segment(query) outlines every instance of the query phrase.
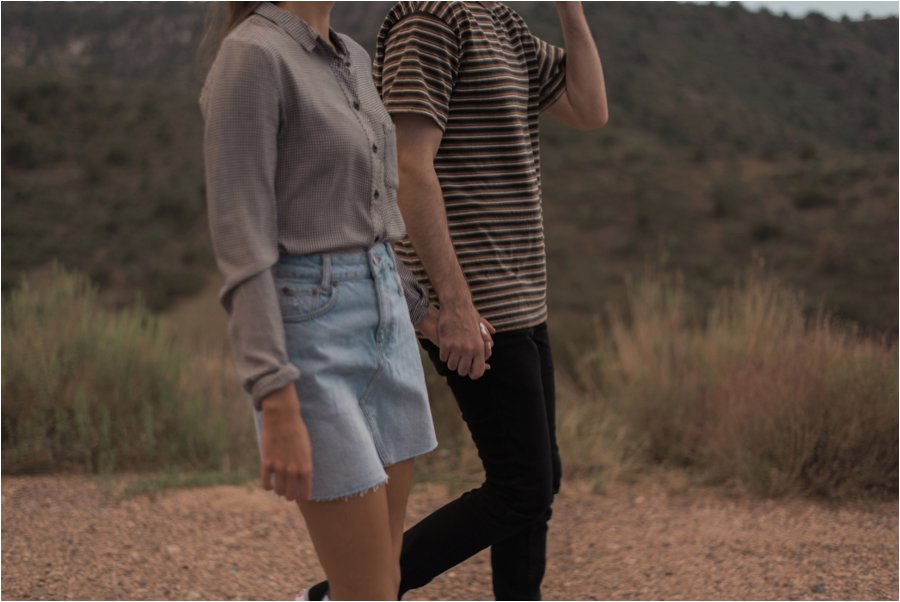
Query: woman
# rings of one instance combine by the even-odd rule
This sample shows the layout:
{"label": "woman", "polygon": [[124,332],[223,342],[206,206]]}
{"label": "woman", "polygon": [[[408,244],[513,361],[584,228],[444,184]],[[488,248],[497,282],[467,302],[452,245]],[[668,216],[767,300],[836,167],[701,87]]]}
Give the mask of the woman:
{"label": "woman", "polygon": [[260,440],[262,486],[298,503],[335,599],[397,599],[399,579],[399,554],[414,457],[432,450],[436,445],[413,325],[435,340],[436,315],[410,273],[395,258],[389,243],[405,235],[396,201],[397,173],[394,128],[374,86],[368,54],[348,37],[329,29],[332,2],[231,2],[229,26],[200,96],[205,120],[205,153],[209,219],[217,262],[225,280],[220,299],[229,314],[229,333],[239,375],[254,403]]}

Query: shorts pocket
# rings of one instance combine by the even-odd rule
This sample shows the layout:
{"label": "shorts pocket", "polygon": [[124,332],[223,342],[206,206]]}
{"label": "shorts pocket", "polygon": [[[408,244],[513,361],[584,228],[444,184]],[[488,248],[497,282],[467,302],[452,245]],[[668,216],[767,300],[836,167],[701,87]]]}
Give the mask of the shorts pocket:
{"label": "shorts pocket", "polygon": [[336,283],[332,282],[324,286],[320,283],[306,282],[284,278],[275,280],[283,320],[286,324],[307,321],[325,315],[336,305],[338,297],[338,288]]}

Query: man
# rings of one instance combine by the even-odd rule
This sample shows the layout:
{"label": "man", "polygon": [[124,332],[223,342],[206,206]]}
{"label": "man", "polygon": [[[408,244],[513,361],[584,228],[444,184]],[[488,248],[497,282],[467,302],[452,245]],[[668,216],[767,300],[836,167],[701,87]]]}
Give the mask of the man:
{"label": "man", "polygon": [[[541,112],[578,129],[599,128],[607,121],[607,105],[601,63],[580,2],[556,2],[565,41],[565,51],[533,36],[520,16],[501,3],[457,2],[399,2],[389,11],[378,35],[374,77],[396,127],[399,165],[399,201],[409,238],[397,249],[440,310],[437,317],[439,348],[424,339],[422,343],[453,391],[484,465],[487,480],[478,488],[443,506],[405,533],[401,557],[401,596],[490,545],[494,593],[498,600],[540,600],[551,503],[560,483],[560,462],[555,435],[553,370],[546,324],[546,274],[541,202],[538,119]],[[480,321],[483,316],[496,328],[487,371]]]}

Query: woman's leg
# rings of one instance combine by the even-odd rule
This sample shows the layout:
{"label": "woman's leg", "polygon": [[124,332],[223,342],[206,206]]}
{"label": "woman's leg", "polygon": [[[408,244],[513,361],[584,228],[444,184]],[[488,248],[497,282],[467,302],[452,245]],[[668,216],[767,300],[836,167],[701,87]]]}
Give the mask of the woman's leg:
{"label": "woman's leg", "polygon": [[407,503],[410,491],[413,472],[413,458],[385,468],[389,478],[387,490],[389,511],[389,519],[392,542],[394,553],[393,558],[397,559],[397,575],[398,587],[400,578],[399,570],[399,561],[403,538],[404,525]]}
{"label": "woman's leg", "polygon": [[318,556],[328,579],[331,598],[337,600],[396,600],[399,583],[398,553],[394,544],[389,516],[388,487],[381,486],[362,495],[339,500],[316,502],[300,502],[299,505]]}
{"label": "woman's leg", "polygon": [[[398,588],[401,578],[399,561],[403,540],[404,522],[413,473],[413,458],[385,468],[389,478],[387,487],[388,519],[392,542],[393,554],[392,558],[396,561],[394,572]],[[327,592],[330,584],[326,581],[315,584],[310,590],[310,600],[320,600]]]}

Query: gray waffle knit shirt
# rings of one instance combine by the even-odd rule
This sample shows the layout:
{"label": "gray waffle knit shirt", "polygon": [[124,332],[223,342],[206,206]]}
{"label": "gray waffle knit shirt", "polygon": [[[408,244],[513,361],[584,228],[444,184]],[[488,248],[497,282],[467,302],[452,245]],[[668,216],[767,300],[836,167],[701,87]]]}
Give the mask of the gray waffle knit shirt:
{"label": "gray waffle knit shirt", "polygon": [[[329,32],[336,53],[301,19],[267,1],[225,38],[199,97],[205,121],[204,143],[209,222],[216,259],[225,281],[219,297],[229,316],[229,335],[239,377],[258,408],[263,397],[301,377],[298,369],[288,361],[278,300],[271,269],[281,254],[304,254],[364,249],[380,241],[398,241],[406,234],[396,200],[398,181],[394,128],[372,81],[370,56],[348,36]],[[414,325],[427,311],[427,300],[403,262],[397,262]]]}

